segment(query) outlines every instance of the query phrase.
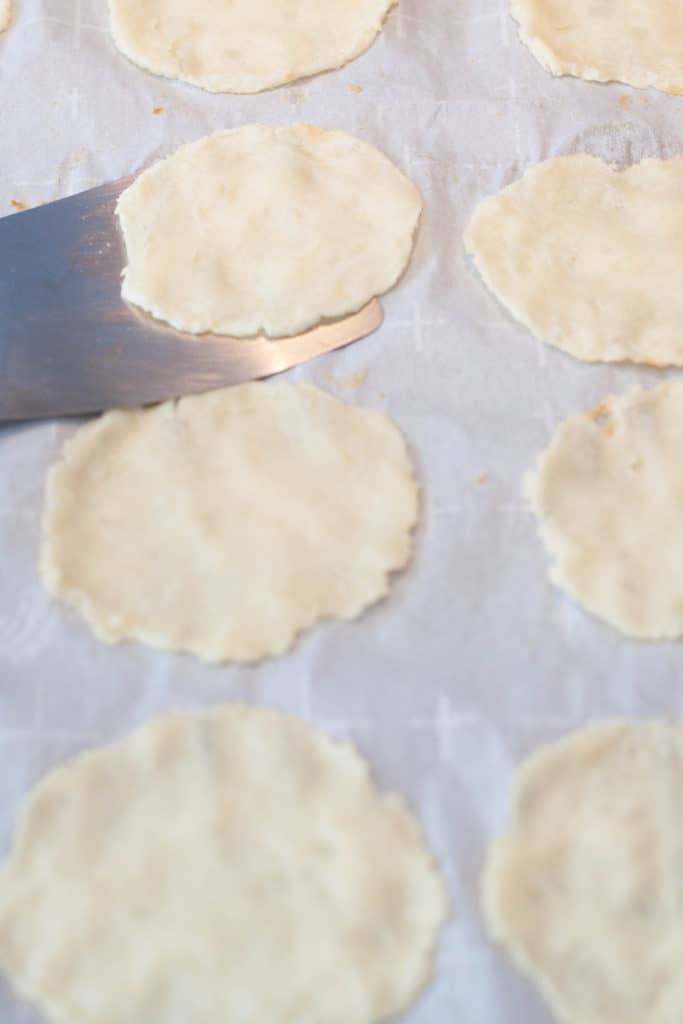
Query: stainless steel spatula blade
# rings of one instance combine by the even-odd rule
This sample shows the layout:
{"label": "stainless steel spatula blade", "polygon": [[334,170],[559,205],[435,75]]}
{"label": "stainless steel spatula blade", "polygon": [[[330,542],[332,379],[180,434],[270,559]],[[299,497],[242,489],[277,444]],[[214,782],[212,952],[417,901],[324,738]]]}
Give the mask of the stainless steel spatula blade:
{"label": "stainless steel spatula blade", "polygon": [[272,375],[368,335],[382,323],[382,305],[375,299],[357,314],[288,339],[238,339],[210,336],[197,337],[182,334],[129,307],[120,296],[124,251],[114,214],[117,198],[132,179],[128,178],[35,209],[0,219],[0,422],[75,415],[145,404]]}

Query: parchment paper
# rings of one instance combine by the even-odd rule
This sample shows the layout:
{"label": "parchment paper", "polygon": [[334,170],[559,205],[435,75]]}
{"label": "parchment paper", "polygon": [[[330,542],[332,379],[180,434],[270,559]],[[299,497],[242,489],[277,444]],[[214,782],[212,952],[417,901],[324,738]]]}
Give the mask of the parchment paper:
{"label": "parchment paper", "polygon": [[[503,824],[514,763],[536,746],[596,717],[679,717],[682,708],[681,645],[632,643],[591,619],[546,581],[546,558],[519,490],[520,477],[561,418],[615,392],[662,378],[656,371],[583,365],[536,342],[507,316],[466,264],[460,237],[474,204],[544,158],[581,149],[620,163],[681,150],[683,99],[548,76],[519,43],[504,0],[402,0],[373,49],[345,69],[254,97],[210,96],[183,84],[157,79],[128,63],[110,43],[106,0],[15,0],[16,19],[0,41],[0,214],[12,213],[11,201],[35,205],[114,179],[213,130],[249,122],[282,123],[301,120],[349,130],[382,147],[419,185],[427,207],[410,272],[385,302],[386,322],[378,335],[294,372],[348,399],[388,411],[404,429],[420,472],[424,507],[414,566],[397,580],[390,599],[353,624],[325,624],[308,634],[289,656],[251,668],[209,668],[188,657],[167,656],[133,645],[110,649],[98,644],[78,618],[51,602],[41,590],[36,571],[44,474],[74,425],[55,423],[0,431],[0,843],[4,849],[21,797],[48,768],[90,745],[111,740],[158,711],[238,699],[297,711],[324,729],[353,739],[372,763],[383,786],[404,791],[420,815],[453,894],[454,920],[443,942],[436,981],[406,1019],[413,1024],[548,1024],[550,1017],[537,996],[484,936],[477,887],[487,841]],[[34,1024],[40,1019],[0,985],[0,1020],[5,1024]]]}

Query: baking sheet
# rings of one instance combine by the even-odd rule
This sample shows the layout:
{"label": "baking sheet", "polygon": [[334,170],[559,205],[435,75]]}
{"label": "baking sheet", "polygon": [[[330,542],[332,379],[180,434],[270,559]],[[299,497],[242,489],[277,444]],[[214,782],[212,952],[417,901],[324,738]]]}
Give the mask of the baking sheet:
{"label": "baking sheet", "polygon": [[[306,636],[289,656],[254,667],[209,668],[188,657],[164,655],[135,646],[101,647],[77,618],[48,600],[36,577],[44,473],[74,426],[54,423],[0,431],[0,846],[4,849],[21,797],[48,768],[90,745],[111,740],[159,711],[237,699],[291,710],[336,735],[352,738],[371,761],[382,785],[405,793],[419,813],[451,890],[455,916],[442,943],[436,981],[405,1020],[411,1023],[548,1024],[550,1018],[537,996],[484,937],[477,886],[487,841],[502,824],[514,764],[523,754],[590,719],[623,715],[680,717],[682,706],[680,645],[631,643],[591,619],[546,582],[546,559],[519,491],[520,477],[562,417],[639,383],[655,383],[663,374],[637,368],[586,366],[543,346],[514,324],[466,265],[460,238],[474,204],[544,158],[581,149],[623,164],[648,156],[670,156],[682,149],[683,99],[549,77],[519,43],[504,0],[401,0],[375,47],[345,69],[253,97],[213,96],[147,75],[116,53],[109,36],[105,0],[15,0],[16,20],[0,40],[0,215],[12,212],[11,201],[35,205],[114,179],[213,130],[250,122],[281,123],[301,120],[349,130],[381,147],[419,184],[426,206],[415,257],[401,285],[385,299],[386,321],[378,335],[300,368],[291,377],[316,382],[339,396],[388,411],[404,429],[420,472],[424,506],[414,565],[397,580],[391,598],[353,624],[324,624]],[[16,1001],[0,981],[0,1019],[6,1024],[38,1024],[39,1016]]]}

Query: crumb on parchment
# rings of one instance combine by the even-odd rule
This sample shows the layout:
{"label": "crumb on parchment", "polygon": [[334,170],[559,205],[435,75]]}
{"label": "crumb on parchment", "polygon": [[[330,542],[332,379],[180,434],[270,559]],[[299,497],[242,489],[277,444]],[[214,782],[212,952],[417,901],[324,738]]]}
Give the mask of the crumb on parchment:
{"label": "crumb on parchment", "polygon": [[360,387],[366,382],[368,375],[368,370],[363,370],[345,377],[335,377],[333,374],[329,379],[332,384],[344,389],[354,389]]}

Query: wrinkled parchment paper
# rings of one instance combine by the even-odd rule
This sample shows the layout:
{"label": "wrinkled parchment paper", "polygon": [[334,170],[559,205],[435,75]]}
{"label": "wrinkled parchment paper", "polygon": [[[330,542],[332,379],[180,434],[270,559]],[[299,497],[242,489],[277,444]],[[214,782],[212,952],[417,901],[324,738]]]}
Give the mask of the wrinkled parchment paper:
{"label": "wrinkled parchment paper", "polygon": [[[508,317],[466,265],[460,237],[476,200],[511,182],[538,160],[580,149],[623,164],[648,156],[671,156],[683,148],[683,98],[549,77],[519,43],[504,0],[401,0],[376,45],[350,67],[253,97],[210,96],[186,85],[156,79],[127,62],[111,45],[106,0],[15,0],[16,18],[0,41],[0,215],[12,213],[12,202],[35,205],[111,180],[212,131],[249,122],[282,123],[300,120],[347,129],[380,146],[420,186],[426,207],[412,268],[385,301],[386,323],[376,336],[297,370],[292,377],[316,382],[341,397],[390,412],[404,430],[419,468],[424,506],[414,565],[397,580],[391,598],[354,624],[325,624],[308,634],[289,656],[250,668],[214,668],[133,645],[110,649],[98,644],[78,618],[51,602],[41,590],[36,571],[44,474],[73,427],[65,422],[0,430],[0,843],[4,849],[21,798],[46,769],[90,745],[114,739],[156,712],[240,699],[295,711],[336,735],[352,738],[371,762],[382,785],[405,793],[417,809],[450,886],[455,916],[442,944],[437,979],[406,1019],[411,1024],[548,1024],[550,1017],[535,993],[484,936],[477,890],[486,843],[503,822],[514,763],[535,747],[591,719],[623,715],[678,717],[683,707],[682,646],[631,643],[593,620],[546,582],[546,558],[519,490],[520,477],[562,417],[639,383],[655,383],[662,374],[636,368],[587,366],[537,343]],[[41,1019],[0,985],[0,1020],[5,1024],[36,1024]]]}

